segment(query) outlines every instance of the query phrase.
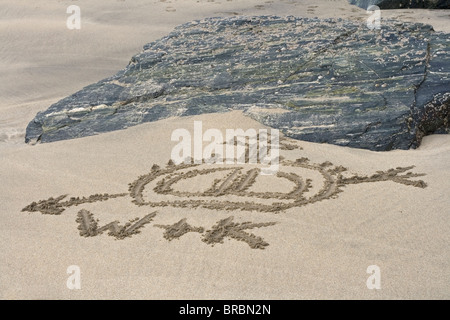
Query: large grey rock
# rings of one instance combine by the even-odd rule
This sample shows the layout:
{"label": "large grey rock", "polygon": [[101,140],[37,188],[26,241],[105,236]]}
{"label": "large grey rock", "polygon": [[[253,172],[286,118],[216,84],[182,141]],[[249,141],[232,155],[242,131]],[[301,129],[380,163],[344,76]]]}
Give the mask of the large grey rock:
{"label": "large grey rock", "polygon": [[47,110],[38,114],[27,127],[26,142],[47,142],[82,137],[120,129],[173,116],[185,116],[239,109],[257,121],[281,130],[285,135],[298,139],[376,150],[406,149],[418,146],[423,136],[435,132],[449,132],[450,76],[450,40],[447,34],[437,33],[428,25],[383,21],[381,30],[369,30],[366,25],[360,25],[347,21],[265,16],[256,17],[212,18],[188,23],[178,27],[166,37],[146,45],[143,51],[132,58],[128,66],[113,76],[88,86],[80,91],[54,104]]}
{"label": "large grey rock", "polygon": [[369,8],[371,5],[375,5],[382,9],[394,9],[415,8],[438,9],[450,9],[450,0],[349,0],[350,4],[353,4],[365,9]]}

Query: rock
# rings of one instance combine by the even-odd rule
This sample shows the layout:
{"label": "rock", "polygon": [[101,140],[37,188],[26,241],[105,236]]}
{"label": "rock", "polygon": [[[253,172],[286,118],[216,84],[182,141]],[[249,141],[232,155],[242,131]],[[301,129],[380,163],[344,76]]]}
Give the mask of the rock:
{"label": "rock", "polygon": [[434,32],[430,25],[383,21],[381,30],[370,30],[365,26],[342,20],[264,16],[257,17],[210,18],[185,24],[178,27],[166,37],[144,46],[144,50],[132,58],[128,66],[113,76],[86,87],[80,91],[52,105],[48,110],[38,113],[28,126],[26,132],[26,142],[49,142],[93,135],[175,116],[186,116],[240,109],[248,116],[266,125],[280,129],[285,135],[298,139],[373,150],[407,149],[417,147],[425,134],[449,132],[450,40],[447,34]]}
{"label": "rock", "polygon": [[415,8],[438,9],[450,9],[450,0],[349,0],[350,4],[356,5],[364,9],[366,9],[372,5],[376,5],[381,9],[394,9]]}

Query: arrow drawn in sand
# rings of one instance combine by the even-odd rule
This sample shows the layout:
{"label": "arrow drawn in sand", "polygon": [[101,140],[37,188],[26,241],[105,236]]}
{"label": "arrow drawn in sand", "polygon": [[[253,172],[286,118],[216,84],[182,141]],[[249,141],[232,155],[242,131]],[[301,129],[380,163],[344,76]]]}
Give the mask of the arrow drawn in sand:
{"label": "arrow drawn in sand", "polygon": [[[295,207],[299,207],[328,199],[336,198],[346,185],[390,181],[396,183],[418,188],[426,188],[427,184],[422,180],[413,180],[426,174],[410,172],[415,166],[399,167],[385,171],[376,171],[375,175],[365,176],[356,174],[349,177],[342,175],[348,170],[341,166],[335,166],[329,161],[319,164],[311,164],[307,158],[301,158],[294,161],[281,161],[280,169],[275,176],[284,183],[289,182],[294,184],[293,189],[285,194],[271,189],[271,183],[264,187],[270,189],[264,192],[256,192],[250,190],[256,180],[260,178],[260,168],[253,166],[246,171],[244,165],[238,166],[232,165],[211,168],[210,164],[185,164],[175,165],[171,162],[164,168],[154,165],[150,173],[142,176],[130,184],[128,193],[106,194],[96,194],[85,197],[73,197],[64,201],[68,195],[64,195],[31,203],[21,211],[38,212],[44,214],[59,215],[67,208],[83,204],[104,201],[111,199],[130,196],[136,206],[196,208],[200,207],[217,210],[235,210],[269,212],[277,213]],[[200,176],[209,176],[219,172],[229,172],[221,179],[211,179],[209,188],[205,191],[180,191],[173,188],[182,180],[194,178]],[[320,174],[322,187],[313,194],[306,195],[311,189],[312,179],[304,179],[298,173],[290,171],[283,171],[283,168],[314,171]],[[152,183],[156,184],[151,191],[156,196],[147,200],[144,195],[147,186]],[[157,196],[167,197],[167,200],[159,201],[151,200]],[[254,202],[258,199],[269,199],[272,203]],[[230,195],[241,200],[228,201]]]}
{"label": "arrow drawn in sand", "polygon": [[[261,174],[261,168],[256,165],[228,165],[216,167],[206,163],[201,164],[185,163],[176,165],[170,160],[165,168],[153,165],[150,173],[141,176],[131,183],[127,193],[107,194],[95,194],[85,197],[72,197],[68,199],[66,195],[30,203],[21,211],[38,212],[48,215],[60,215],[69,207],[90,203],[106,201],[116,198],[130,197],[136,206],[196,208],[200,207],[212,210],[232,210],[270,212],[277,213],[291,208],[303,206],[324,200],[336,198],[345,186],[362,183],[391,182],[415,188],[426,188],[427,184],[422,180],[413,179],[426,174],[411,172],[414,166],[400,167],[384,171],[380,170],[369,176],[355,174],[351,175],[343,175],[348,170],[341,166],[335,166],[329,161],[319,164],[310,163],[308,158],[301,158],[294,161],[280,160],[280,168],[274,179],[280,179],[280,183],[288,183],[291,187],[290,191],[284,192],[272,189],[273,183],[262,183],[266,191],[256,191],[252,188],[259,179],[265,179]],[[184,235],[191,232],[202,234],[202,242],[213,245],[223,242],[225,238],[243,241],[254,249],[264,249],[268,244],[265,240],[246,231],[250,229],[273,226],[275,222],[256,223],[248,222],[236,223],[231,216],[218,222],[210,229],[205,231],[205,227],[194,227],[188,224],[186,217],[171,225],[154,225],[165,230],[163,236],[168,240],[178,239]],[[76,220],[81,237],[95,237],[108,230],[108,235],[118,239],[124,239],[139,233],[143,227],[153,221],[156,212],[149,213],[142,218],[135,218],[122,225],[117,220],[100,226],[92,213],[82,208],[77,214]],[[202,191],[193,190],[196,184],[191,182],[187,191],[176,187],[183,180],[189,180],[197,177],[201,178],[211,185]],[[310,176],[302,177],[307,172],[315,174]],[[161,202],[154,199],[162,197],[166,199]],[[316,188],[312,188],[315,182]]]}

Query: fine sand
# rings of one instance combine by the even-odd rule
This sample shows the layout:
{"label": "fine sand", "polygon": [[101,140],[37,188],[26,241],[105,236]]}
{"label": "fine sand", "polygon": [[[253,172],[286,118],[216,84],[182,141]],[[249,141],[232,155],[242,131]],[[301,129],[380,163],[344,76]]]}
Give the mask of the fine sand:
{"label": "fine sand", "polygon": [[[95,136],[32,146],[24,144],[24,129],[35,114],[62,98],[121,69],[143,45],[168,33],[177,25],[195,19],[216,16],[277,14],[311,17],[340,17],[364,22],[368,16],[365,11],[342,0],[331,1],[210,1],[128,1],[32,1],[3,1],[0,10],[0,159],[1,246],[0,255],[0,299],[401,299],[450,299],[450,197],[450,135],[427,136],[419,149],[381,153],[285,139],[281,139],[280,170],[273,176],[261,176],[261,166],[250,164],[220,165],[177,165],[168,162],[175,143],[170,140],[172,131],[182,127],[193,133],[193,121],[203,121],[203,129],[261,129],[265,127],[238,112],[169,119]],[[449,32],[449,10],[408,10],[382,10],[382,16],[432,24],[435,30]],[[73,3],[81,7],[81,30],[67,30],[66,25],[66,8]],[[367,267],[377,265],[381,273],[381,290],[367,289]],[[68,266],[79,265],[81,272],[81,290],[67,288]]]}

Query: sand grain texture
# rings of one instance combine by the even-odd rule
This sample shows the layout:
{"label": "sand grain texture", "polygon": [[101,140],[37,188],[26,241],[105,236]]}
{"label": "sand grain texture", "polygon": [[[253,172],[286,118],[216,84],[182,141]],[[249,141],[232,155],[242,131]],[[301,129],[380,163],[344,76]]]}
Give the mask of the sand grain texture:
{"label": "sand grain texture", "polygon": [[[275,1],[270,3],[258,1],[127,1],[76,1],[82,9],[82,30],[74,33],[65,27],[66,9],[73,1],[53,1],[4,1],[1,7],[0,56],[0,215],[2,223],[0,229],[0,299],[202,299],[450,299],[450,218],[450,137],[446,135],[427,136],[418,150],[382,153],[288,140],[280,152],[283,161],[299,165],[266,184],[260,184],[251,165],[243,165],[240,178],[227,185],[235,195],[210,196],[238,203],[243,193],[250,193],[248,201],[258,202],[252,211],[238,207],[226,210],[215,205],[191,207],[136,205],[133,200],[162,202],[177,199],[177,192],[207,192],[216,179],[223,179],[226,175],[210,179],[208,174],[194,176],[201,185],[188,188],[178,180],[174,163],[168,163],[174,143],[170,141],[171,132],[179,127],[193,131],[193,121],[203,120],[203,129],[264,128],[261,124],[237,112],[168,119],[91,137],[31,146],[23,144],[25,126],[37,112],[86,85],[113,74],[128,63],[129,57],[147,43],[168,33],[175,26],[201,17],[263,14],[350,18],[365,21],[366,11],[342,1]],[[333,178],[339,193],[325,195],[326,199],[276,212],[256,210],[274,199],[255,197],[255,193],[270,192],[277,202],[287,203],[300,196],[308,197],[328,190],[320,179],[319,168]],[[418,10],[383,11],[383,16],[396,16],[409,21],[433,23],[434,29],[449,32],[448,11]],[[173,181],[166,180],[164,184],[148,183],[141,193],[136,189],[135,197],[130,197],[129,185],[140,176],[172,168]],[[82,274],[82,290],[70,290],[66,287],[67,267],[78,264]],[[369,290],[366,286],[368,265],[378,265],[381,270],[381,290]],[[195,195],[181,200],[198,201]],[[305,165],[318,169],[307,171]],[[286,199],[275,198],[287,193]],[[147,200],[150,193],[156,198]]]}

